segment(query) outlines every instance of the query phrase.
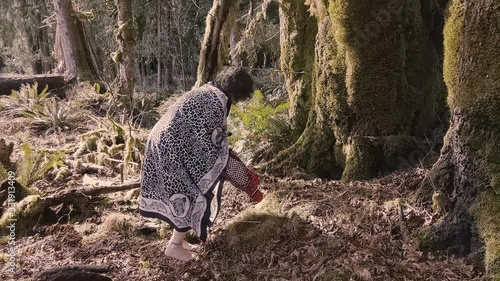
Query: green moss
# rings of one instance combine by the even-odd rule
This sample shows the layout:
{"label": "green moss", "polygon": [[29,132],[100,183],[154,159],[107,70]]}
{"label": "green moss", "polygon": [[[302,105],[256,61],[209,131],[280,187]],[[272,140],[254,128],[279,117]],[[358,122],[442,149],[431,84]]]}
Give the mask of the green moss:
{"label": "green moss", "polygon": [[454,104],[454,98],[457,92],[459,56],[458,55],[459,48],[464,22],[464,0],[454,0],[449,2],[446,15],[446,23],[444,29],[444,57],[445,55],[444,64],[444,79],[448,88],[449,95],[448,96],[448,100],[449,104]]}
{"label": "green moss", "polygon": [[485,261],[487,272],[490,274],[500,274],[500,216],[497,215],[500,213],[500,196],[489,190],[481,193],[477,196],[470,211],[478,228],[480,236],[484,239],[485,247]]}
{"label": "green moss", "polygon": [[119,213],[110,213],[105,217],[103,222],[99,226],[97,232],[83,238],[82,243],[92,242],[107,236],[115,232],[132,235],[136,233],[142,223],[136,218],[132,216]]}
{"label": "green moss", "polygon": [[342,181],[346,182],[353,180],[365,180],[374,177],[376,172],[374,168],[376,161],[376,156],[374,152],[374,148],[372,143],[370,139],[356,137],[350,139],[349,144],[344,146],[344,152],[346,156],[346,161],[344,170],[342,176]]}
{"label": "green moss", "polygon": [[129,21],[125,22],[127,23],[124,23],[118,27],[119,39],[126,41],[135,41],[137,34],[137,30],[133,22]]}
{"label": "green moss", "polygon": [[431,227],[425,227],[421,229],[417,235],[418,243],[418,247],[419,249],[424,251],[428,251],[432,250],[436,248],[436,240]]}
{"label": "green moss", "polygon": [[229,247],[244,249],[252,249],[259,246],[264,241],[270,241],[275,233],[277,229],[281,228],[287,221],[286,217],[281,216],[281,195],[276,192],[272,192],[267,194],[261,202],[250,208],[244,211],[227,226],[228,234],[228,241]]}
{"label": "green moss", "polygon": [[[441,74],[439,46],[429,35],[435,27],[431,23],[438,11],[433,3],[409,2],[386,0],[379,1],[309,0],[307,4],[318,25],[315,35],[314,55],[304,57],[304,52],[296,49],[302,35],[295,25],[301,24],[305,27],[302,15],[303,7],[292,1],[284,1],[281,17],[282,30],[286,30],[282,40],[282,69],[286,71],[296,70],[311,71],[313,76],[304,78],[285,72],[290,99],[290,113],[295,138],[300,135],[295,144],[278,155],[276,162],[282,162],[280,170],[290,169],[293,163],[309,172],[322,176],[337,174],[338,167],[346,167],[342,179],[368,179],[382,172],[376,160],[382,158],[390,159],[407,152],[414,144],[411,137],[423,135],[431,130],[444,109],[445,89]],[[393,159],[387,167],[398,168]],[[371,138],[379,139],[374,142],[366,140]],[[310,64],[312,59],[313,67],[303,67]],[[289,38],[290,34],[296,36],[293,40]],[[318,159],[312,155],[317,152]],[[309,83],[312,89],[308,92]]]}
{"label": "green moss", "polygon": [[[9,235],[9,230],[7,227],[13,223],[14,223],[15,227],[15,233],[19,236],[29,234],[33,232],[33,228],[38,222],[45,208],[44,200],[38,195],[29,195],[15,205],[13,213],[9,212],[4,213],[0,219],[0,230],[3,235]],[[16,221],[12,221],[13,218]]]}
{"label": "green moss", "polygon": [[[500,26],[492,23],[498,22],[498,3],[491,3],[489,7],[472,5],[465,10],[465,1],[455,0],[449,8],[449,15],[445,32],[445,47],[448,51],[445,57],[446,66],[445,71],[447,84],[450,90],[448,101],[451,109],[459,108],[462,112],[471,112],[478,120],[477,124],[489,122],[495,127],[500,126],[500,79],[500,62],[498,58],[498,51],[500,47]],[[477,16],[478,12],[482,15]]]}
{"label": "green moss", "polygon": [[[338,45],[346,47],[347,82],[348,102],[356,118],[353,127],[356,134],[373,136],[411,133],[416,111],[426,111],[422,96],[425,92],[420,81],[425,79],[427,84],[434,84],[439,82],[438,69],[435,59],[424,59],[423,47],[429,47],[424,52],[433,52],[433,48],[426,39],[420,5],[417,1],[404,6],[402,2],[396,1],[403,6],[392,9],[391,5],[394,1],[351,1],[331,0],[330,5],[330,13],[333,23],[337,27],[335,37]],[[429,80],[419,77],[428,73],[430,68],[433,72]],[[435,104],[430,97],[428,102]],[[436,92],[428,91],[434,96]],[[378,16],[374,16],[374,12],[378,12]],[[383,21],[377,18],[382,17]]]}
{"label": "green moss", "polygon": [[123,62],[123,53],[121,51],[117,50],[117,51],[111,53],[111,57],[113,61],[117,64],[119,64]]}
{"label": "green moss", "polygon": [[290,109],[289,113],[292,124],[294,140],[298,138],[304,130],[306,126],[311,105],[312,79],[312,74],[314,63],[315,45],[311,43],[315,41],[316,34],[318,29],[316,19],[309,14],[308,8],[303,1],[297,0],[288,0],[281,3],[280,16],[280,23],[282,32],[281,41],[281,67],[284,72],[286,87],[289,95],[290,103]]}
{"label": "green moss", "polygon": [[66,179],[71,175],[71,171],[67,168],[69,167],[62,167],[58,169],[57,172],[56,176],[54,180],[57,181],[62,181]]}

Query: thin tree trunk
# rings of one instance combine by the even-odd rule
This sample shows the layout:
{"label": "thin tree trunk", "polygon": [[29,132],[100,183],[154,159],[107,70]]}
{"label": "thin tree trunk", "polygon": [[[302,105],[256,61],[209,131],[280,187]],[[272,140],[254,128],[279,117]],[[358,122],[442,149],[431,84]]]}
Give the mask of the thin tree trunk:
{"label": "thin tree trunk", "polygon": [[[229,25],[231,25],[231,30],[229,36],[229,49],[231,65],[236,66],[243,66],[242,58],[241,53],[237,51],[238,44],[242,38],[242,33],[244,29],[245,24],[237,22],[236,16],[239,14],[239,8],[237,5],[234,10],[234,16]],[[249,17],[254,15],[250,12],[249,12]],[[250,9],[253,9],[252,4]],[[252,20],[248,19],[247,22]]]}
{"label": "thin tree trunk", "polygon": [[[31,51],[32,55],[35,59],[31,62],[32,74],[43,74],[43,69],[42,60],[40,55],[41,51],[41,38],[43,35],[43,31],[39,28],[42,22],[41,16],[40,12],[35,15],[35,20],[27,21],[23,21],[23,28],[28,47]],[[29,13],[33,9],[41,9],[38,7],[39,3],[29,3],[25,0],[17,0],[21,14],[25,14]]]}
{"label": "thin tree trunk", "polygon": [[172,44],[171,39],[172,29],[171,25],[172,17],[172,1],[168,2],[170,3],[166,3],[165,20],[165,40],[166,44],[165,44],[167,52],[165,58],[165,74],[166,78],[165,80],[167,87],[173,86],[173,72],[172,55],[171,48]]}
{"label": "thin tree trunk", "polygon": [[116,0],[116,5],[118,9],[118,27],[119,25],[118,34],[119,32],[118,39],[119,50],[122,55],[119,65],[119,80],[118,93],[128,107],[128,113],[130,114],[133,109],[133,97],[135,82],[135,50],[136,28],[134,22],[132,8],[132,0]]}
{"label": "thin tree trunk", "polygon": [[146,75],[145,62],[144,58],[141,58],[139,62],[140,68],[141,81],[142,87],[145,87],[146,85]]}
{"label": "thin tree trunk", "polygon": [[162,85],[162,48],[163,50],[162,42],[161,38],[162,38],[161,30],[162,22],[162,18],[161,14],[162,10],[162,0],[157,0],[157,36],[158,40],[157,53],[157,89],[161,89]]}
{"label": "thin tree trunk", "polygon": [[43,35],[41,45],[42,43],[42,52],[43,56],[47,59],[43,62],[43,73],[49,73],[52,69],[53,68],[52,59],[50,52],[51,52],[49,39],[48,28],[49,27],[43,27],[42,29],[41,27],[42,33]]}

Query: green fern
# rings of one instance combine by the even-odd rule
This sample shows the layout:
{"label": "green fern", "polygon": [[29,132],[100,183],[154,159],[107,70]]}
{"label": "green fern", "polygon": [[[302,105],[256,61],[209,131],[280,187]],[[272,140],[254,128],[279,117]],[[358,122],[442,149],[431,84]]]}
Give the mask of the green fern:
{"label": "green fern", "polygon": [[32,86],[26,84],[21,87],[19,91],[13,91],[10,96],[0,98],[0,103],[3,104],[1,110],[12,116],[21,116],[31,119],[30,128],[38,132],[52,133],[60,131],[64,129],[68,129],[78,120],[79,116],[74,109],[78,106],[73,106],[65,102],[49,96],[48,88],[46,87],[39,92],[36,81]]}
{"label": "green fern", "polygon": [[68,129],[78,120],[79,116],[71,105],[55,98],[49,98],[44,102],[43,106],[37,107],[33,113],[28,115],[32,120],[30,125],[33,130],[40,132],[44,132],[47,134],[58,132],[62,130]]}
{"label": "green fern", "polygon": [[66,152],[60,151],[54,152],[50,152],[46,150],[34,150],[28,143],[23,144],[19,147],[24,154],[23,159],[18,163],[17,168],[18,182],[25,187],[29,187],[30,186],[37,181],[43,178],[51,169],[59,167],[64,165],[62,160]]}
{"label": "green fern", "polygon": [[246,139],[246,145],[250,147],[257,147],[262,145],[262,142],[266,142],[283,145],[287,145],[291,140],[291,128],[288,118],[289,102],[274,106],[266,101],[264,96],[261,91],[256,91],[251,102],[247,104],[240,105],[239,107],[235,107],[231,114],[230,118],[233,128],[233,135],[229,140],[234,143],[242,139]]}
{"label": "green fern", "polygon": [[28,117],[33,114],[43,106],[44,102],[48,99],[49,95],[48,88],[47,86],[39,92],[38,89],[38,84],[35,82],[33,85],[23,84],[21,88],[17,91],[13,90],[10,96],[7,96],[0,98],[0,101],[3,105],[2,110],[11,115],[16,116],[23,116]]}

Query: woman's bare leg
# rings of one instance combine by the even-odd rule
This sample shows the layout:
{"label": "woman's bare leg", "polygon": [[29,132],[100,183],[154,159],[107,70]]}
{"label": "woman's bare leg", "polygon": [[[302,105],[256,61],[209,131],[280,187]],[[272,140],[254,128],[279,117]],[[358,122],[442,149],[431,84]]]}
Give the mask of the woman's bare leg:
{"label": "woman's bare leg", "polygon": [[186,262],[195,258],[196,256],[188,251],[183,247],[183,243],[188,243],[184,241],[185,235],[186,237],[187,232],[179,232],[175,230],[174,230],[171,238],[168,244],[166,249],[165,254],[170,257]]}

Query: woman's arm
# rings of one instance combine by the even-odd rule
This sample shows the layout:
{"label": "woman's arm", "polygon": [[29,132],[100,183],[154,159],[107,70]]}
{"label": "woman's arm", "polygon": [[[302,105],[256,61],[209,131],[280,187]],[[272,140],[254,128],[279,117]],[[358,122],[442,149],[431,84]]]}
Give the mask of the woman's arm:
{"label": "woman's arm", "polygon": [[253,201],[259,202],[262,200],[263,196],[262,192],[258,188],[260,181],[258,175],[254,172],[246,167],[236,154],[235,152],[230,149],[229,157],[228,162],[225,169],[222,174],[223,178],[228,181],[234,186],[248,194]]}

